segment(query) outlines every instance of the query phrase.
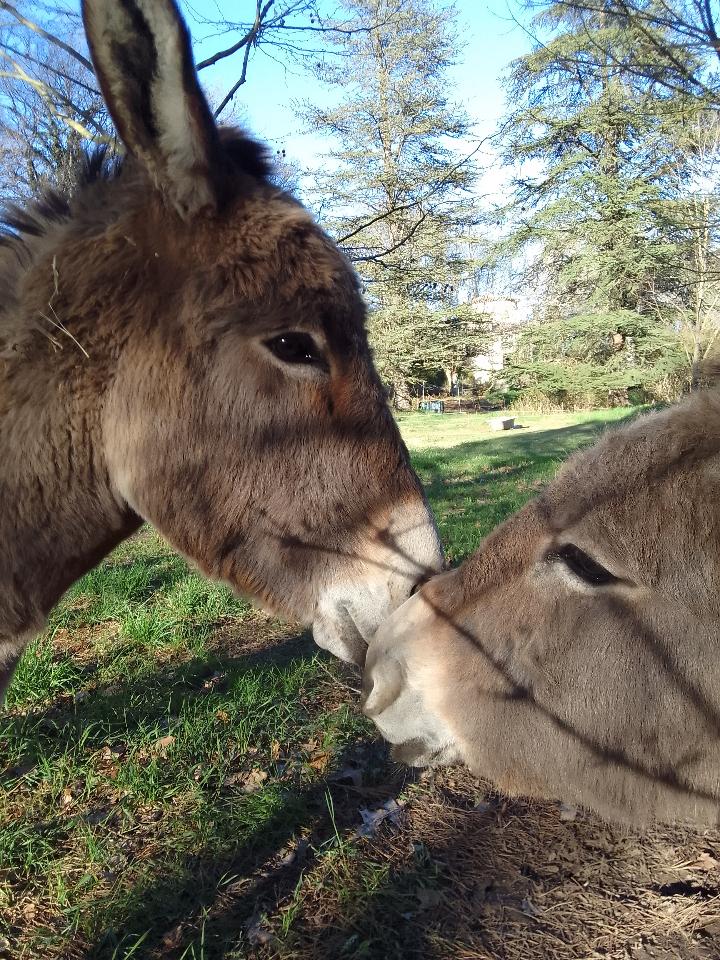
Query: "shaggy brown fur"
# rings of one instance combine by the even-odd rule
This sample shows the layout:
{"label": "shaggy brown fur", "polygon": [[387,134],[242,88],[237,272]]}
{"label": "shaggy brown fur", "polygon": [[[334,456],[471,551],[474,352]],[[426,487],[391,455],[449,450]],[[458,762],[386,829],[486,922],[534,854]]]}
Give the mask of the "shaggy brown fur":
{"label": "shaggy brown fur", "polygon": [[[84,13],[100,82],[131,154],[122,167],[91,159],[74,197],[47,196],[29,210],[9,212],[0,256],[0,693],[27,639],[40,629],[63,590],[147,519],[204,571],[306,622],[315,622],[319,640],[345,657],[361,659],[373,616],[383,616],[404,599],[424,568],[437,568],[440,554],[434,527],[373,369],[364,328],[364,309],[355,277],[343,257],[297,202],[271,185],[260,150],[241,134],[216,132],[194,75],[186,33],[171,0],[87,0]],[[307,333],[316,356],[311,362],[282,360],[272,349],[272,337]]]}
{"label": "shaggy brown fur", "polygon": [[[633,820],[688,818],[711,824],[720,820],[720,394],[713,392],[696,396],[677,408],[643,417],[570,460],[544,494],[496,530],[462,567],[433,581],[394,615],[368,655],[368,709],[390,740],[403,743],[407,759],[427,760],[430,749],[446,758],[459,757],[507,792],[559,798],[591,806],[607,816]],[[593,585],[564,559],[570,543],[614,575],[610,582]],[[409,708],[415,711],[415,727],[408,725]]]}

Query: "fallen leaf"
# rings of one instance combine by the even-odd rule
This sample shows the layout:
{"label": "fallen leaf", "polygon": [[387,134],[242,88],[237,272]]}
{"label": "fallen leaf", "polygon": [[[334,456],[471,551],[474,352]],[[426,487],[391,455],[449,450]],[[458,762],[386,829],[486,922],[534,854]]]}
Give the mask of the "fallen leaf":
{"label": "fallen leaf", "polygon": [[359,812],[363,822],[362,826],[357,830],[357,835],[361,837],[370,837],[374,836],[380,826],[385,820],[389,820],[395,827],[400,825],[403,808],[393,799],[389,799],[378,809],[371,811],[366,808],[360,808]]}
{"label": "fallen leaf", "polygon": [[162,944],[165,950],[174,950],[180,947],[182,941],[184,925],[181,923],[162,936]]}
{"label": "fallen leaf", "polygon": [[230,716],[226,711],[222,710],[218,710],[215,715],[218,720],[223,723],[230,723]]}
{"label": "fallen leaf", "polygon": [[148,746],[140,749],[137,754],[138,760],[146,760],[152,757],[166,758],[171,747],[175,741],[175,737],[171,735],[167,735],[160,738],[156,741]]}
{"label": "fallen leaf", "polygon": [[684,869],[674,868],[670,870],[661,871],[654,876],[654,884],[659,888],[669,887],[672,888],[674,884],[681,883],[692,883],[693,879],[692,874],[688,871]]}
{"label": "fallen leaf", "polygon": [[276,761],[280,758],[281,749],[279,741],[275,740],[272,740],[270,750],[270,757],[272,761]]}
{"label": "fallen leaf", "polygon": [[720,865],[720,861],[706,851],[703,851],[695,862],[689,865],[688,869],[694,870],[709,871],[716,870]]}
{"label": "fallen leaf", "polygon": [[283,867],[289,866],[296,861],[299,861],[303,860],[307,852],[309,845],[309,841],[305,839],[300,839],[295,847],[288,850],[279,862],[278,866]]}
{"label": "fallen leaf", "polygon": [[247,923],[246,928],[248,940],[251,946],[263,946],[272,943],[275,939],[274,934],[263,925],[262,918],[256,914]]}
{"label": "fallen leaf", "polygon": [[167,735],[157,740],[152,746],[152,752],[165,759],[176,738],[172,735]]}
{"label": "fallen leaf", "polygon": [[126,748],[125,744],[121,744],[113,746],[105,744],[98,753],[98,759],[101,764],[112,764],[126,752]]}
{"label": "fallen leaf", "polygon": [[72,802],[73,798],[71,790],[69,788],[65,788],[62,792],[60,799],[60,806],[63,807],[67,806]]}
{"label": "fallen leaf", "polygon": [[322,752],[313,756],[309,761],[309,765],[315,770],[320,773],[324,773],[327,769],[330,763],[333,754],[326,752]]}
{"label": "fallen leaf", "polygon": [[258,768],[253,768],[250,772],[244,775],[241,788],[243,793],[249,794],[254,793],[260,790],[264,782],[268,777],[268,773]]}

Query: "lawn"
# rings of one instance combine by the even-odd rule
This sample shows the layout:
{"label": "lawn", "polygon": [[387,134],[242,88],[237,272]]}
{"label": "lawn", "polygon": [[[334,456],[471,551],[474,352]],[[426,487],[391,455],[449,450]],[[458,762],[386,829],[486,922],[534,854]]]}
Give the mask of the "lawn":
{"label": "lawn", "polygon": [[[142,530],[71,590],[19,667],[0,726],[0,958],[108,958],[303,958],[307,960],[446,958],[469,960],[619,957],[655,958],[717,956],[712,923],[720,908],[717,883],[691,865],[720,859],[719,834],[676,831],[640,837],[546,805],[509,802],[459,769],[424,775],[394,765],[357,709],[358,675],[317,651],[306,633],[258,612],[224,588],[201,579],[150,530]],[[399,423],[433,504],[450,558],[460,562],[492,527],[536,492],[571,451],[591,441],[627,410],[591,414],[518,418],[523,428],[496,435],[481,415],[404,415]],[[660,944],[667,953],[632,953],[646,943]]]}

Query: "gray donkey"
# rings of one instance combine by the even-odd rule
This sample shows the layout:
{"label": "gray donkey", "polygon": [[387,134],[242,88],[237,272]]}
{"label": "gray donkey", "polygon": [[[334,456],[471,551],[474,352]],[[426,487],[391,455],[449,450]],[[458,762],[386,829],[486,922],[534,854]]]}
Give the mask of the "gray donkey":
{"label": "gray donkey", "polygon": [[544,493],[499,527],[462,566],[431,580],[381,627],[368,649],[365,708],[404,760],[418,764],[461,760],[509,793],[564,799],[589,806],[609,817],[632,821],[688,819],[707,824],[720,823],[720,393],[715,389],[611,432],[592,448],[570,459]]}

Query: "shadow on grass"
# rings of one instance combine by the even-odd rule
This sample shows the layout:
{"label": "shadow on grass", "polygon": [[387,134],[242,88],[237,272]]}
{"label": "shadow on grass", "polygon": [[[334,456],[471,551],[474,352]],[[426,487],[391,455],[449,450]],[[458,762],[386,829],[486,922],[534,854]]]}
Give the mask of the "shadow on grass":
{"label": "shadow on grass", "polygon": [[[129,809],[120,803],[97,830],[98,841],[113,850],[121,850],[124,836],[131,840],[126,859],[116,869],[109,858],[106,870],[117,874],[112,892],[93,903],[79,898],[72,906],[85,947],[73,944],[72,955],[103,960],[162,956],[177,957],[202,935],[202,958],[224,957],[239,944],[247,945],[248,927],[260,902],[276,903],[291,894],[305,864],[300,856],[291,861],[278,852],[301,837],[311,837],[314,848],[335,840],[337,831],[359,821],[358,806],[366,796],[381,800],[400,789],[395,783],[355,791],[347,804],[348,788],[303,766],[303,774],[271,775],[258,792],[246,796],[239,785],[228,786],[220,769],[193,793],[194,804],[186,821],[172,809],[172,800],[157,802],[159,821],[149,828],[141,819],[143,801],[135,799]],[[267,675],[268,697],[278,699],[275,709],[289,711],[290,696],[281,704],[268,680],[291,675],[319,654],[308,633],[302,633],[236,658],[212,654],[169,667],[155,667],[146,675],[132,675],[106,689],[98,688],[79,700],[66,697],[52,707],[6,716],[0,724],[0,741],[22,743],[26,758],[16,776],[34,778],[33,768],[62,768],[71,758],[80,759],[79,774],[91,756],[117,741],[146,742],[148,731],[165,732],[167,720],[193,700],[212,717],[220,707],[232,712],[234,685],[251,675],[260,686]],[[334,770],[353,763],[372,778],[374,769],[386,780],[387,752],[384,745],[354,736],[351,729],[345,748],[331,759]],[[48,819],[46,809],[30,827],[41,832],[58,828],[57,844],[70,845],[73,820],[88,815],[59,810]],[[291,712],[301,730],[315,709],[309,702],[316,696],[321,713],[327,707],[312,688]],[[191,751],[167,762],[182,765],[192,792],[193,766],[202,756],[193,756]],[[267,758],[266,744],[256,760],[239,761],[241,771]],[[102,814],[106,795],[102,790],[91,798]],[[218,695],[212,683],[220,675],[228,691]],[[312,720],[321,737],[327,725],[317,715]],[[177,950],[166,938],[179,928]],[[225,737],[235,738],[232,724],[225,727]],[[123,786],[120,776],[107,787]]]}
{"label": "shadow on grass", "polygon": [[[293,894],[305,870],[335,847],[339,834],[359,824],[358,805],[363,805],[362,794],[377,802],[397,795],[410,773],[405,771],[397,781],[382,780],[379,786],[348,794],[348,790],[326,776],[300,789],[285,789],[273,813],[239,843],[230,842],[220,854],[210,847],[158,871],[158,864],[112,909],[112,925],[83,954],[89,960],[120,960],[161,956],[219,960],[223,958],[244,958],[265,942],[260,921],[265,911],[274,911]],[[387,750],[381,742],[358,739],[338,757],[338,767],[362,757],[366,775],[371,769],[387,774]]]}
{"label": "shadow on grass", "polygon": [[52,613],[50,619],[50,627],[73,628],[84,626],[89,622],[98,622],[120,618],[134,605],[144,604],[163,592],[170,591],[187,579],[189,571],[186,562],[175,554],[158,552],[144,553],[134,557],[111,556],[89,572],[72,586],[65,599]]}
{"label": "shadow on grass", "polygon": [[[105,562],[102,567],[102,578],[106,582],[108,573],[114,574],[119,580],[118,586],[122,589],[123,598],[133,602],[144,602],[160,591],[175,586],[187,577],[189,569],[185,561],[175,554],[158,552],[153,554],[143,553],[139,557],[115,558]],[[126,579],[129,571],[136,575],[136,581],[131,586],[131,594],[128,593],[128,585]]]}
{"label": "shadow on grass", "polygon": [[225,948],[243,939],[244,930],[254,913],[257,901],[269,883],[288,893],[300,870],[279,866],[270,871],[271,877],[263,874],[262,867],[271,855],[286,845],[321,812],[322,792],[306,790],[287,793],[268,818],[239,843],[228,842],[227,849],[220,853],[213,849],[200,849],[192,856],[166,863],[149,865],[144,877],[119,898],[104,919],[105,929],[89,947],[85,955],[90,960],[123,960],[127,957],[150,957],[159,951],[168,956],[179,956],[190,942],[202,936],[204,960],[225,955]]}
{"label": "shadow on grass", "polygon": [[[218,674],[230,679],[270,666],[280,669],[311,660],[319,652],[308,632],[299,632],[280,643],[236,657],[227,657],[216,651],[158,668],[155,664],[132,675],[87,692],[84,697],[61,696],[48,706],[24,709],[18,715],[12,712],[0,717],[0,736],[12,747],[15,740],[30,746],[22,766],[27,767],[41,755],[45,763],[57,760],[76,747],[82,738],[83,749],[99,749],[118,737],[131,739],[134,733],[147,730],[160,721],[165,721],[191,699],[206,695],[205,683]],[[95,669],[78,666],[75,679],[78,683],[92,678]],[[8,780],[9,771],[1,779]]]}

